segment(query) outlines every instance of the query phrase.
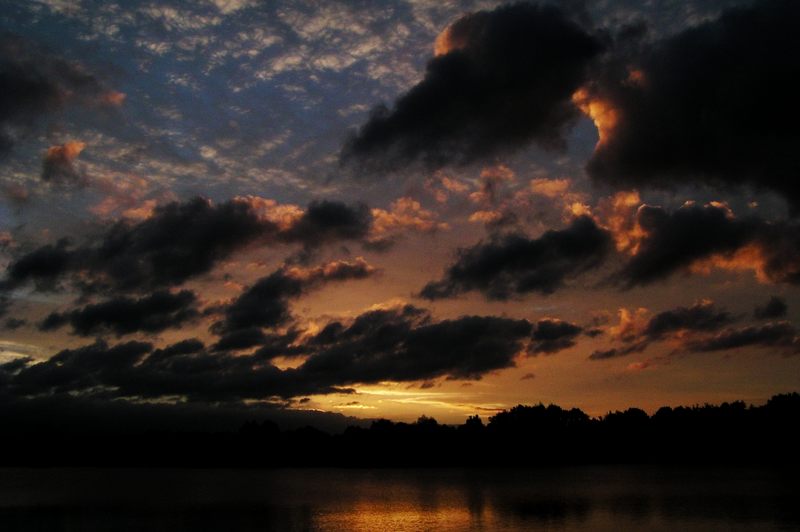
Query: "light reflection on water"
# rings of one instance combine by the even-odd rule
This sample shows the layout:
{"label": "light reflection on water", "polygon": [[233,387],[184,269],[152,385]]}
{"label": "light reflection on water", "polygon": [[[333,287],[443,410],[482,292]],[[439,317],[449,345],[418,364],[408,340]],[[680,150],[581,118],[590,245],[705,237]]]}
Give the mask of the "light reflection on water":
{"label": "light reflection on water", "polygon": [[499,470],[424,469],[392,470],[300,469],[264,470],[0,469],[0,531],[55,531],[146,530],[151,531],[218,530],[222,531],[309,530],[358,531],[399,530],[592,530],[800,530],[800,496],[794,474],[784,471],[748,468],[699,470],[650,467],[586,467],[582,468]]}

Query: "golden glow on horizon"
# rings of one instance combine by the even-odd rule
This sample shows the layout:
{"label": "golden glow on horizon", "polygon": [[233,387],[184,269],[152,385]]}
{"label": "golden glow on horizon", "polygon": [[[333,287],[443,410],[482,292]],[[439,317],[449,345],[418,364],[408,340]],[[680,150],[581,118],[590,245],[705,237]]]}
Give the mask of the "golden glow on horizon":
{"label": "golden glow on horizon", "polygon": [[[458,494],[445,489],[441,493],[437,492],[431,507],[426,507],[426,511],[420,512],[420,506],[406,501],[399,503],[395,500],[377,500],[371,501],[366,498],[354,506],[346,513],[335,512],[323,513],[316,517],[320,529],[369,531],[382,530],[466,530],[474,527],[476,518],[470,505],[456,498]],[[480,519],[481,524],[500,526],[499,520],[492,508],[481,508]]]}
{"label": "golden glow on horizon", "polygon": [[424,384],[387,382],[378,384],[354,386],[354,394],[318,395],[311,396],[309,401],[293,406],[304,409],[311,408],[342,413],[348,415],[360,415],[377,418],[383,417],[400,421],[413,422],[421,415],[433,417],[443,423],[463,422],[468,416],[478,414],[485,418],[514,405],[485,400],[483,390],[475,391],[471,385],[464,388],[462,383],[450,381],[445,383],[434,384],[426,388]]}

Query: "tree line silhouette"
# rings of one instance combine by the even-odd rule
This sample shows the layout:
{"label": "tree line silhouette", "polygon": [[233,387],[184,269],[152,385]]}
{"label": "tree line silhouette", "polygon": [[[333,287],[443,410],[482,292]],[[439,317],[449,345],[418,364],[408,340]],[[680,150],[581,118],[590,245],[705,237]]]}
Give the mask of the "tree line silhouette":
{"label": "tree line silhouette", "polygon": [[244,467],[323,466],[363,467],[458,466],[532,466],[623,463],[710,464],[797,464],[796,430],[800,419],[800,393],[775,395],[763,406],[747,406],[743,401],[709,405],[660,409],[651,416],[637,407],[611,413],[594,419],[577,408],[565,409],[555,405],[517,406],[489,417],[486,423],[476,414],[457,426],[440,424],[426,415],[411,423],[375,420],[368,426],[351,426],[335,435],[309,426],[283,431],[273,421],[248,421],[236,432],[198,432],[156,431],[138,432],[69,429],[24,431],[6,427],[0,442],[0,466],[77,466],[81,465],[136,466]]}

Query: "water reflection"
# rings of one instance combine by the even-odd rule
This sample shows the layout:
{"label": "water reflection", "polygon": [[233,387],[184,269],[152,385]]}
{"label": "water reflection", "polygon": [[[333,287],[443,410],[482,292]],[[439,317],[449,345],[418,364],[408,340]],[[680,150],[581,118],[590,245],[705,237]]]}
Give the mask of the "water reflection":
{"label": "water reflection", "polygon": [[355,470],[329,469],[287,470],[214,470],[0,469],[0,531],[196,530],[255,531],[276,530],[597,530],[669,530],[794,529],[800,526],[800,498],[792,473],[760,469],[718,469],[688,470],[642,467],[602,467],[534,470]]}

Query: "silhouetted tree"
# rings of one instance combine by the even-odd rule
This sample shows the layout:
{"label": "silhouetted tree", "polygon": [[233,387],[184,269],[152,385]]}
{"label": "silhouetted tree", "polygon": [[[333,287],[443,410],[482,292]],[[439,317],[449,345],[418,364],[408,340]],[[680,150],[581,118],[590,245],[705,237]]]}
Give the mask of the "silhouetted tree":
{"label": "silhouetted tree", "polygon": [[764,463],[797,464],[795,430],[800,420],[800,393],[773,396],[764,406],[748,406],[743,402],[659,408],[652,417],[638,407],[610,413],[593,419],[577,408],[565,409],[555,405],[519,405],[490,417],[486,426],[478,415],[469,416],[464,423],[456,427],[438,423],[434,418],[422,415],[413,423],[374,420],[369,427],[352,426],[335,436],[310,426],[282,432],[273,421],[248,421],[235,432],[110,432],[97,425],[91,430],[54,419],[49,429],[31,429],[29,425],[5,423],[0,439],[0,465],[63,465],[234,466],[414,466],[477,465],[508,466],[591,463]]}

